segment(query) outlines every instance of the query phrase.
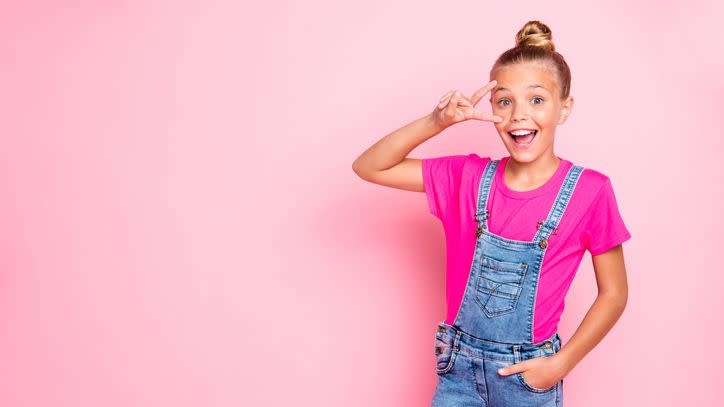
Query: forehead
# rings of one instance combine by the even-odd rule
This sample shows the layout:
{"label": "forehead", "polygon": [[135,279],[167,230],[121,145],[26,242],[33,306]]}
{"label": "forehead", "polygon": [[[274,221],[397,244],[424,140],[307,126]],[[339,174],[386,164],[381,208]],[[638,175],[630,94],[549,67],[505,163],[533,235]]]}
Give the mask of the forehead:
{"label": "forehead", "polygon": [[546,65],[539,63],[524,63],[511,65],[496,69],[491,76],[491,80],[497,80],[497,84],[493,91],[494,92],[501,88],[514,92],[519,92],[538,89],[531,86],[539,85],[546,89],[548,92],[555,93],[557,89],[555,77],[555,73],[549,69]]}

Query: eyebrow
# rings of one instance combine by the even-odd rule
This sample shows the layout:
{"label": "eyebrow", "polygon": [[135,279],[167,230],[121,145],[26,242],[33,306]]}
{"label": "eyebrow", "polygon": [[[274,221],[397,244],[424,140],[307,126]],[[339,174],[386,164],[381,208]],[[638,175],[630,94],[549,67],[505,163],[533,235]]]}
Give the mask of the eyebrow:
{"label": "eyebrow", "polygon": [[[530,88],[535,88],[539,87],[544,89],[544,90],[548,91],[548,89],[543,86],[539,84],[534,84],[527,87]],[[495,93],[501,90],[507,90],[509,91],[510,89],[502,87],[498,88],[493,92]]]}

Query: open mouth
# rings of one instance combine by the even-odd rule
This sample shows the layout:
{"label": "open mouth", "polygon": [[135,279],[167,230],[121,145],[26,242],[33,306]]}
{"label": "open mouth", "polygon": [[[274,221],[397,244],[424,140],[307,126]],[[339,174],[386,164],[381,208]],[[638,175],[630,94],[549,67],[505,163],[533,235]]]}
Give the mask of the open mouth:
{"label": "open mouth", "polygon": [[517,131],[507,133],[513,140],[516,145],[521,147],[525,147],[530,145],[537,134],[537,130],[515,130]]}

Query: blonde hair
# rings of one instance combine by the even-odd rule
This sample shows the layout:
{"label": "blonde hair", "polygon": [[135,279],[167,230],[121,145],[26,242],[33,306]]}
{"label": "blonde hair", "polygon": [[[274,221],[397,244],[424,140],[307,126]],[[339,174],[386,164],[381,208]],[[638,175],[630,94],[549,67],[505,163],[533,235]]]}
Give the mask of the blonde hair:
{"label": "blonde hair", "polygon": [[570,95],[570,91],[571,75],[570,70],[562,55],[555,51],[555,46],[552,40],[552,33],[549,27],[538,20],[531,20],[526,23],[516,34],[515,38],[516,42],[516,46],[502,53],[495,62],[490,72],[492,77],[493,71],[506,66],[520,63],[535,62],[540,62],[546,64],[555,72],[560,91],[561,101]]}

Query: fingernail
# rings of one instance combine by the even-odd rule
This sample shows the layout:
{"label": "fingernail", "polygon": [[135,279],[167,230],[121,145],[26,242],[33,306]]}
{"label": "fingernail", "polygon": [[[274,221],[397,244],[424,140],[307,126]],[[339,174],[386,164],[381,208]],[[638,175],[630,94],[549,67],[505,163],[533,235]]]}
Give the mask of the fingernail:
{"label": "fingernail", "polygon": [[499,374],[503,374],[505,373],[505,369],[504,368],[500,368],[498,371]]}

